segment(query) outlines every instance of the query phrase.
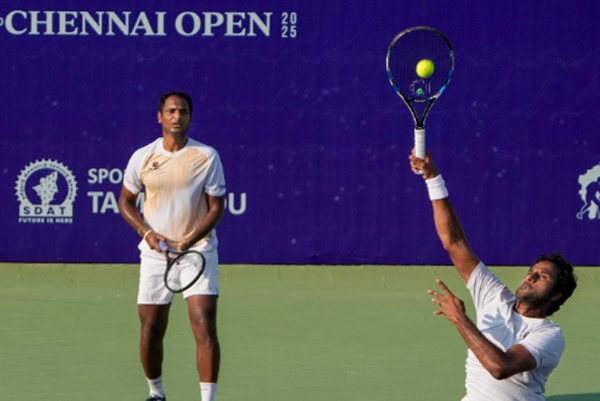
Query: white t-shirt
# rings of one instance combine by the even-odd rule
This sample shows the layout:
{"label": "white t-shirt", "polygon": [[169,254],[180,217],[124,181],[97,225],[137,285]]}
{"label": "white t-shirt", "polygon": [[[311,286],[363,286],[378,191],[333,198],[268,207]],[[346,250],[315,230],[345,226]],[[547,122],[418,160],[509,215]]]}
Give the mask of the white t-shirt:
{"label": "white t-shirt", "polygon": [[477,326],[486,338],[504,351],[516,344],[520,344],[527,348],[536,360],[537,366],[532,370],[514,375],[504,380],[494,379],[469,349],[466,364],[466,386],[467,394],[462,401],[543,401],[546,382],[550,374],[558,364],[565,347],[564,338],[559,326],[546,318],[539,319],[525,317],[512,310],[516,300],[515,295],[481,262],[472,273],[467,286],[473,298],[477,314]]}
{"label": "white t-shirt", "polygon": [[[208,209],[205,193],[212,196],[223,196],[226,190],[223,168],[217,150],[190,138],[184,148],[174,152],[165,151],[162,137],[153,142],[137,150],[130,159],[124,174],[124,186],[135,195],[145,188],[145,199],[143,209],[144,220],[151,229],[175,242],[183,240],[205,215]],[[195,247],[201,244],[216,246],[217,242],[215,229],[210,234],[191,247]]]}

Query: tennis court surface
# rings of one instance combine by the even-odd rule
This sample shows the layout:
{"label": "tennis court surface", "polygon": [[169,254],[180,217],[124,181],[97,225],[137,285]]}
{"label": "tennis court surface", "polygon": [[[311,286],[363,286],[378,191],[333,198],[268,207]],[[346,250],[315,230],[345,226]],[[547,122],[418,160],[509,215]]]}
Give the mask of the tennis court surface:
{"label": "tennis court surface", "polygon": [[[440,277],[464,300],[472,317],[473,311],[467,291],[451,266],[258,266],[226,265],[221,267],[222,294],[219,307],[219,331],[223,355],[218,400],[292,401],[319,400],[335,401],[460,400],[463,394],[465,346],[455,329],[442,316],[433,316],[434,307],[426,290],[435,286],[434,279]],[[148,393],[138,357],[138,324],[135,300],[138,273],[136,265],[50,265],[2,264],[0,268],[0,383],[0,399],[15,401],[33,401],[55,399],[63,401],[144,400]],[[579,287],[573,296],[552,319],[562,325],[567,345],[561,364],[551,377],[547,387],[549,401],[600,401],[600,310],[600,268],[583,267],[577,269]],[[173,307],[167,336],[164,372],[165,387],[169,401],[199,400],[193,342],[184,303],[179,297]],[[525,267],[491,267],[513,290],[524,275]]]}

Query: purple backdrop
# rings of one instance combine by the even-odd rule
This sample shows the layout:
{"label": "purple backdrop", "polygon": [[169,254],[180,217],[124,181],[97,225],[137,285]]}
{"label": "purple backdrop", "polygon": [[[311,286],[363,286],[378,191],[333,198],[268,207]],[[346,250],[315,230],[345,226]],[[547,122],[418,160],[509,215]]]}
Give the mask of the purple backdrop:
{"label": "purple backdrop", "polygon": [[412,119],[387,81],[384,58],[387,46],[397,32],[414,25],[432,25],[446,34],[456,50],[456,67],[453,81],[428,118],[428,147],[437,159],[475,251],[489,264],[528,264],[536,254],[559,250],[577,265],[600,265],[595,240],[600,222],[596,202],[578,216],[587,196],[600,204],[598,187],[588,186],[600,177],[600,118],[596,102],[600,87],[600,3],[496,1],[491,2],[410,0],[404,1],[199,1],[143,2],[107,0],[99,2],[10,0],[0,3],[0,34],[2,93],[0,98],[1,148],[1,221],[4,232],[0,261],[61,262],[136,262],[138,236],[120,219],[116,205],[124,167],[132,152],[161,134],[156,119],[157,97],[166,90],[179,89],[190,92],[196,104],[190,136],[217,147],[222,157],[228,185],[228,212],[218,229],[222,263],[445,264],[449,262],[436,237],[424,183],[409,171],[407,157],[412,145]]}

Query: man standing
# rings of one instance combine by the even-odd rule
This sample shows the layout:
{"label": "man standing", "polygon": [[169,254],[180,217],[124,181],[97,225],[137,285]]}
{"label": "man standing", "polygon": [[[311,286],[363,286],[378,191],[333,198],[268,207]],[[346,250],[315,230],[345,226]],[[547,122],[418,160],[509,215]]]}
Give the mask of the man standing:
{"label": "man standing", "polygon": [[469,348],[466,366],[466,395],[462,401],[544,401],[545,385],[548,377],[558,364],[564,349],[564,340],[560,327],[548,319],[571,295],[576,287],[576,277],[573,272],[573,267],[557,254],[539,257],[531,266],[515,295],[479,260],[468,244],[462,225],[449,200],[447,189],[430,156],[420,159],[412,154],[410,158],[411,169],[415,172],[421,171],[428,187],[429,196],[432,202],[435,226],[443,246],[472,295],[477,315],[476,325],[466,315],[463,302],[455,296],[441,280],[436,280],[442,292],[428,290],[433,297],[432,301],[440,307],[434,314],[445,316],[457,329]]}
{"label": "man standing", "polygon": [[[220,362],[220,348],[217,336],[218,259],[217,248],[218,243],[215,228],[223,216],[226,190],[223,169],[219,156],[215,149],[188,137],[187,132],[191,124],[193,107],[191,97],[181,92],[169,92],[160,97],[157,118],[162,127],[162,136],[134,153],[128,163],[118,204],[120,212],[125,221],[143,238],[138,247],[140,251],[140,278],[138,296],[138,307],[141,326],[140,357],[150,390],[148,401],[166,401],[162,380],[163,339],[166,332],[170,306],[174,296],[164,285],[165,256],[160,252],[159,241],[164,241],[171,248],[179,251],[194,249],[202,252],[206,260],[206,267],[198,282],[182,293],[187,302],[189,318],[196,343],[196,356],[202,401],[214,401]],[[143,188],[146,192],[142,218],[136,207],[137,198]]]}

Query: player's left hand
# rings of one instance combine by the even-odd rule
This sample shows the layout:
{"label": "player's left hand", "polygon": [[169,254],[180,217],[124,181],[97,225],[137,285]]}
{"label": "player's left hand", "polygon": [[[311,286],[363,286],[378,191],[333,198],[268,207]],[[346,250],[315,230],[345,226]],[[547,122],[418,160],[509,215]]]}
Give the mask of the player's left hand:
{"label": "player's left hand", "polygon": [[427,290],[428,294],[433,295],[432,302],[440,306],[442,308],[434,312],[435,315],[445,315],[448,320],[455,323],[461,318],[465,316],[465,307],[463,301],[455,296],[445,284],[441,280],[437,279],[436,281],[441,288],[443,293],[432,290]]}
{"label": "player's left hand", "polygon": [[178,252],[184,252],[190,249],[190,244],[188,241],[184,240],[185,241],[174,242],[173,245],[174,249]]}

